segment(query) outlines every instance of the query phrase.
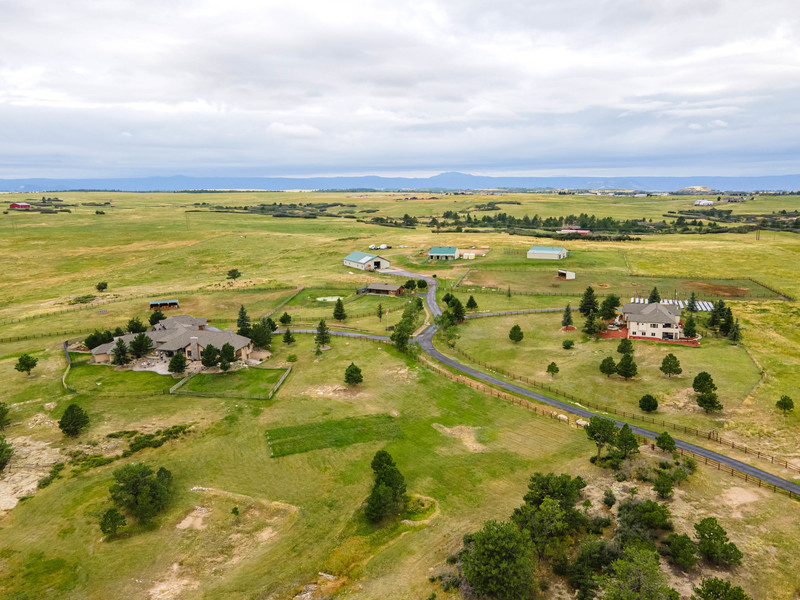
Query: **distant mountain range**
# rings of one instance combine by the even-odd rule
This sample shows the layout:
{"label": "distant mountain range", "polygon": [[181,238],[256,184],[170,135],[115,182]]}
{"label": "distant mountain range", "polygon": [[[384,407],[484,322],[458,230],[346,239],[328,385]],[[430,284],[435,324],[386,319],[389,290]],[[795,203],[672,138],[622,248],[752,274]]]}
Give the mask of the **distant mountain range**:
{"label": "distant mountain range", "polygon": [[368,176],[312,177],[308,178],[272,177],[197,177],[183,176],[130,178],[54,179],[37,178],[23,179],[0,179],[0,191],[25,193],[86,190],[121,191],[254,190],[280,191],[285,190],[428,190],[432,191],[494,189],[536,190],[559,189],[622,190],[669,192],[692,186],[705,186],[715,190],[734,191],[785,191],[800,190],[800,175],[745,177],[692,176],[688,177],[529,177],[479,176],[455,172],[448,172],[425,178]]}

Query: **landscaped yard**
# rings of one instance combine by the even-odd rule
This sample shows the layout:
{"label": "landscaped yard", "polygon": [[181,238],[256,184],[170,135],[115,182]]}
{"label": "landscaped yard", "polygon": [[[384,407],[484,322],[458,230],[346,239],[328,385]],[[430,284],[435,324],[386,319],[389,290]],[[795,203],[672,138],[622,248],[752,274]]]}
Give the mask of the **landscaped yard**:
{"label": "landscaped yard", "polygon": [[285,369],[272,369],[256,367],[249,367],[226,373],[204,373],[198,374],[189,379],[178,391],[185,392],[195,392],[207,395],[219,394],[223,397],[228,396],[242,396],[267,398],[280,377],[285,373]]}
{"label": "landscaped yard", "polygon": [[171,376],[147,371],[117,370],[113,365],[101,365],[91,364],[91,354],[71,353],[72,365],[66,380],[68,385],[82,394],[119,395],[145,395],[155,393],[166,393],[178,381]]}

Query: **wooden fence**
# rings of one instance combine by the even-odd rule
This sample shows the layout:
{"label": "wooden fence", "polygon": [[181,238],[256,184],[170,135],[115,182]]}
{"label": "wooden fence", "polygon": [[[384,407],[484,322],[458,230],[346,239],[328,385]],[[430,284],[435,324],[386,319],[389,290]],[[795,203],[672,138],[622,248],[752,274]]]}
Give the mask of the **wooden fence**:
{"label": "wooden fence", "polygon": [[710,440],[752,456],[795,472],[800,473],[800,466],[790,463],[786,460],[761,451],[750,449],[746,446],[733,441],[724,439],[715,431],[705,431],[665,421],[652,416],[642,415],[611,407],[602,405],[577,397],[572,394],[557,389],[545,383],[527,377],[512,373],[500,367],[490,365],[468,354],[454,346],[451,350],[487,370],[496,372],[511,380],[523,382],[558,395],[584,407],[632,420],[640,421],[646,424],[653,424],[677,432],[694,435],[699,438]]}
{"label": "wooden fence", "polygon": [[[455,381],[494,397],[506,400],[542,416],[556,419],[572,427],[582,428],[578,421],[583,420],[570,414],[559,413],[555,408],[547,406],[540,406],[528,400],[500,390],[465,376],[453,372],[440,366],[424,356],[420,356],[419,361],[430,369]],[[800,495],[788,490],[783,489],[759,478],[707,457],[688,450],[677,449],[681,456],[690,456],[694,458],[700,463],[763,488],[786,495],[791,499],[800,500]],[[637,439],[654,447],[654,441],[637,435]]]}

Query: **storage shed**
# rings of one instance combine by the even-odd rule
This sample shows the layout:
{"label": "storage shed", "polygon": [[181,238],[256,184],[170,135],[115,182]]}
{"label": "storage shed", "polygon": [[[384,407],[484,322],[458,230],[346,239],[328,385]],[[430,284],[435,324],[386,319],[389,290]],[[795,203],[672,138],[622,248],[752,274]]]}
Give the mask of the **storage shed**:
{"label": "storage shed", "polygon": [[344,265],[350,267],[370,271],[379,269],[390,268],[390,262],[386,259],[380,256],[366,253],[358,251],[354,251],[344,258]]}
{"label": "storage shed", "polygon": [[574,272],[563,269],[558,269],[557,273],[559,278],[562,278],[568,280],[573,280],[576,278],[576,274]]}
{"label": "storage shed", "polygon": [[357,294],[366,294],[387,295],[398,296],[403,294],[405,290],[404,286],[396,284],[380,283],[369,283],[364,287],[357,290]]}
{"label": "storage shed", "polygon": [[150,310],[163,309],[168,309],[179,308],[179,302],[176,298],[171,300],[157,300],[149,302],[149,306]]}
{"label": "storage shed", "polygon": [[460,257],[459,249],[456,247],[445,247],[435,246],[430,249],[429,254],[429,259],[434,260],[454,260]]}
{"label": "storage shed", "polygon": [[13,209],[24,209],[26,210],[31,208],[30,204],[26,202],[14,202],[10,204],[10,208]]}
{"label": "storage shed", "polygon": [[566,248],[562,247],[555,247],[533,246],[527,251],[527,259],[543,259],[556,260],[566,258],[568,252]]}

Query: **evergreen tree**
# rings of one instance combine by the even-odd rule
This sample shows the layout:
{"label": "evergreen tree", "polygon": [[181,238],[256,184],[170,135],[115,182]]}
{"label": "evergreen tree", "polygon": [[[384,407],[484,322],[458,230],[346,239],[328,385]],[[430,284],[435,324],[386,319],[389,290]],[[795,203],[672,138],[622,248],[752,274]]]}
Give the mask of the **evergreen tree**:
{"label": "evergreen tree", "polygon": [[644,394],[641,398],[639,402],[639,406],[642,411],[647,412],[655,412],[658,408],[658,404],[657,400],[653,395],[649,394]]}
{"label": "evergreen tree", "polygon": [[361,369],[352,362],[347,368],[345,372],[344,379],[345,383],[349,385],[357,385],[363,381],[363,377]]}
{"label": "evergreen tree", "polygon": [[120,527],[124,527],[127,523],[125,517],[121,514],[117,508],[110,508],[104,513],[100,523],[100,528],[103,534],[111,536],[115,535]]}
{"label": "evergreen tree", "polygon": [[21,372],[25,372],[29,376],[32,369],[34,369],[38,363],[38,359],[26,353],[20,355],[15,366],[15,370]]}
{"label": "evergreen tree", "polygon": [[598,311],[598,301],[593,288],[589,285],[586,289],[582,297],[579,307],[580,313],[585,317]]}
{"label": "evergreen tree", "polygon": [[780,399],[776,402],[776,406],[778,410],[782,411],[785,416],[794,409],[794,403],[792,398],[787,395],[782,395]]}
{"label": "evergreen tree", "polygon": [[716,577],[702,579],[700,586],[693,587],[694,594],[690,600],[752,600],[740,586],[734,586],[729,582]]}
{"label": "evergreen tree", "polygon": [[588,314],[585,320],[583,331],[584,332],[590,335],[598,334],[600,327],[596,320],[596,312],[592,312]]}
{"label": "evergreen tree", "polygon": [[341,298],[338,298],[334,307],[333,316],[336,320],[341,321],[345,320],[347,317],[345,309]]}
{"label": "evergreen tree", "polygon": [[742,554],[733,542],[730,542],[726,532],[718,523],[715,517],[706,517],[694,526],[698,543],[698,551],[713,564],[727,566],[735,566],[741,564]]}
{"label": "evergreen tree", "polygon": [[77,436],[89,423],[89,417],[87,413],[76,404],[70,404],[66,409],[59,422],[59,427],[65,435],[72,437]]}
{"label": "evergreen tree", "polygon": [[384,518],[391,510],[393,503],[393,497],[392,490],[386,485],[381,483],[375,485],[372,489],[365,508],[365,514],[369,521],[374,522],[378,522]]}
{"label": "evergreen tree", "polygon": [[[262,318],[273,334],[276,330],[277,330],[278,326],[274,320],[270,317],[267,317],[265,320]],[[287,313],[287,316],[289,316],[289,320],[287,323],[291,321],[291,318]]]}
{"label": "evergreen tree", "polygon": [[227,279],[230,279],[235,281],[237,279],[241,276],[241,272],[238,269],[235,268],[231,269],[227,272]]}
{"label": "evergreen tree", "polygon": [[626,423],[619,431],[613,443],[613,445],[623,454],[623,459],[628,457],[629,454],[638,453],[638,442],[630,426]]}
{"label": "evergreen tree", "polygon": [[[272,341],[272,334],[274,330],[270,324],[271,319],[261,317],[251,328],[251,332],[250,336],[253,344],[256,347],[264,349],[269,349]],[[273,321],[271,325],[275,325]]]}
{"label": "evergreen tree", "polygon": [[727,307],[720,321],[719,328],[719,332],[724,336],[728,336],[733,325],[734,321],[733,315],[730,307]]}
{"label": "evergreen tree", "polygon": [[4,430],[11,422],[9,415],[10,410],[7,404],[3,402],[0,402],[0,431]]}
{"label": "evergreen tree", "polygon": [[120,366],[130,363],[130,359],[128,355],[128,348],[123,339],[120,336],[117,340],[112,352],[112,364]]}
{"label": "evergreen tree", "polygon": [[219,361],[220,361],[219,352],[217,348],[211,344],[210,344],[201,351],[201,364],[205,367],[210,368],[218,365]]}
{"label": "evergreen tree", "polygon": [[456,323],[462,323],[465,319],[465,311],[463,305],[459,299],[454,296],[449,304],[454,319]]}
{"label": "evergreen tree", "polygon": [[159,309],[155,309],[150,315],[149,322],[151,326],[155,326],[159,322],[166,318],[163,312]]}
{"label": "evergreen tree", "polygon": [[564,311],[562,318],[562,326],[564,328],[573,326],[572,310],[569,303],[568,303]]}
{"label": "evergreen tree", "polygon": [[617,348],[617,352],[623,354],[633,354],[634,350],[633,344],[631,340],[627,338],[620,339],[620,341]]}
{"label": "evergreen tree", "polygon": [[694,313],[697,312],[697,302],[696,295],[694,291],[692,291],[687,305],[687,309],[690,313]]}
{"label": "evergreen tree", "polygon": [[226,342],[220,350],[220,361],[224,360],[229,363],[231,363],[236,361],[235,349],[231,344]]}
{"label": "evergreen tree", "polygon": [[453,297],[453,295],[449,292],[448,292],[443,295],[442,300],[445,304],[449,305],[450,302]]}
{"label": "evergreen tree", "polygon": [[250,337],[251,325],[251,320],[244,306],[240,304],[240,307],[237,319],[237,334],[246,337]]}
{"label": "evergreen tree", "polygon": [[594,416],[589,419],[589,424],[584,427],[587,437],[597,445],[597,460],[599,460],[601,451],[604,446],[608,444],[613,444],[617,435],[617,428],[612,420],[598,416]]}
{"label": "evergreen tree", "polygon": [[147,329],[138,317],[133,317],[127,324],[127,331],[133,334],[141,333],[147,330]]}
{"label": "evergreen tree", "polygon": [[230,368],[230,363],[227,359],[223,358],[221,358],[219,362],[219,367],[223,372],[227,372]]}
{"label": "evergreen tree", "polygon": [[131,341],[129,351],[136,358],[140,358],[148,354],[153,351],[154,347],[152,340],[145,332],[140,333]]}
{"label": "evergreen tree", "polygon": [[171,490],[172,474],[166,469],[162,467],[154,474],[151,468],[142,463],[126,465],[114,470],[113,475],[115,482],[109,489],[112,500],[116,505],[129,511],[135,516],[140,523],[146,524],[159,512],[166,508],[171,496]]}
{"label": "evergreen tree", "polygon": [[168,371],[172,373],[181,373],[185,372],[186,368],[187,360],[185,355],[181,352],[176,352],[170,359],[168,367]]}
{"label": "evergreen tree", "polygon": [[416,280],[411,279],[406,281],[403,287],[410,292],[412,292],[416,289],[417,285],[417,284]]}
{"label": "evergreen tree", "polygon": [[13,447],[6,439],[4,435],[0,435],[0,472],[2,472],[12,457],[14,453]]}
{"label": "evergreen tree", "polygon": [[719,401],[716,393],[712,391],[708,391],[699,394],[697,398],[697,404],[707,412],[718,411],[723,409],[723,407]]}
{"label": "evergreen tree", "polygon": [[600,362],[600,371],[608,377],[616,373],[617,366],[612,356],[608,356]]}
{"label": "evergreen tree", "polygon": [[660,449],[665,452],[672,453],[676,451],[676,445],[675,441],[669,433],[665,431],[660,434],[656,437],[656,446]]}
{"label": "evergreen tree", "polygon": [[285,326],[291,323],[292,317],[287,313],[289,312],[284,312],[279,319],[280,323]]}
{"label": "evergreen tree", "polygon": [[519,325],[513,325],[509,333],[509,339],[514,342],[517,343],[523,339],[524,335]]}
{"label": "evergreen tree", "polygon": [[648,298],[648,303],[659,303],[661,300],[661,298],[658,290],[657,287],[654,287],[650,294]]}
{"label": "evergreen tree", "polygon": [[470,295],[468,300],[466,304],[466,308],[469,310],[474,310],[478,309],[478,305],[474,298],[474,296]]}
{"label": "evergreen tree", "polygon": [[682,369],[679,360],[674,354],[670,353],[663,358],[660,370],[671,378],[672,375],[678,375],[682,373]]}
{"label": "evergreen tree", "polygon": [[690,314],[684,323],[683,330],[683,336],[689,338],[693,338],[697,335],[696,322],[693,315]]}
{"label": "evergreen tree", "polygon": [[617,373],[626,379],[626,380],[637,375],[638,369],[637,365],[631,354],[624,354],[617,366]]}
{"label": "evergreen tree", "polygon": [[721,323],[726,311],[726,306],[724,301],[720,299],[713,307],[710,316],[708,323],[709,327],[713,328],[717,328]]}
{"label": "evergreen tree", "polygon": [[621,304],[619,296],[610,293],[603,301],[600,306],[600,317],[606,320],[614,319],[616,315],[616,310]]}
{"label": "evergreen tree", "polygon": [[379,319],[379,321],[382,321],[383,311],[382,303],[379,303],[377,307],[377,315]]}
{"label": "evergreen tree", "polygon": [[711,392],[715,391],[717,387],[714,383],[712,378],[708,372],[702,371],[693,380],[693,390],[698,393]]}
{"label": "evergreen tree", "polygon": [[290,329],[287,328],[283,336],[283,343],[289,345],[293,344],[295,342],[295,338],[291,332]]}
{"label": "evergreen tree", "polygon": [[465,577],[473,591],[479,596],[507,600],[521,600],[530,597],[533,580],[533,563],[531,559],[531,544],[530,537],[518,529],[513,523],[505,522],[487,521],[481,531],[469,536],[469,541],[462,555],[462,564]]}
{"label": "evergreen tree", "polygon": [[318,346],[325,346],[329,344],[331,340],[331,335],[327,326],[324,319],[321,319],[319,323],[317,328],[317,332],[315,337],[315,341]]}
{"label": "evergreen tree", "polygon": [[728,335],[729,339],[735,344],[740,343],[742,336],[739,324],[738,317],[731,326]]}
{"label": "evergreen tree", "polygon": [[659,472],[653,485],[653,489],[657,494],[659,498],[665,499],[670,497],[673,495],[674,485],[674,481],[671,475],[665,471],[659,471]]}
{"label": "evergreen tree", "polygon": [[551,362],[547,367],[546,372],[552,377],[553,377],[559,372],[559,368],[555,362]]}

